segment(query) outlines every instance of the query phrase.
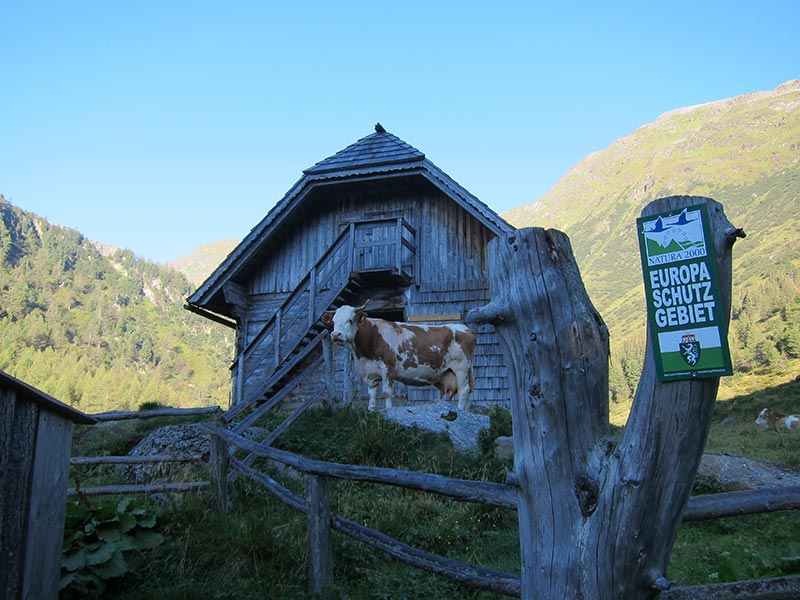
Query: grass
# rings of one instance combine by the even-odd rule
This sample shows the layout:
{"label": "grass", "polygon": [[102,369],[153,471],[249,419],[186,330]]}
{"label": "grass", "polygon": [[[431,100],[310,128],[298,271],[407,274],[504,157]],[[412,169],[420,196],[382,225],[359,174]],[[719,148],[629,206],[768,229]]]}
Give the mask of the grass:
{"label": "grass", "polygon": [[[232,512],[226,519],[215,512],[207,494],[188,494],[163,504],[159,527],[166,541],[148,555],[137,576],[114,583],[112,597],[130,600],[157,597],[161,600],[200,598],[306,598],[305,519],[253,484],[239,479],[231,489]],[[330,485],[333,512],[422,549],[462,561],[509,572],[520,572],[516,512],[449,500],[430,494],[371,484],[334,481]],[[319,459],[430,472],[458,478],[502,481],[512,465],[483,455],[458,453],[445,437],[414,429],[406,429],[364,410],[322,408],[310,410],[280,439],[279,447]],[[800,572],[798,537],[800,513],[786,512],[687,524],[680,530],[669,567],[669,577],[682,585]],[[446,598],[491,599],[503,596],[475,591],[407,566],[334,531],[335,598]],[[787,413],[800,395],[800,382],[790,382],[775,388],[726,400],[718,404],[707,450],[763,458],[790,468],[800,468],[800,445],[796,434],[762,430],[751,423],[764,403]],[[152,428],[177,421],[160,419],[137,423],[125,422],[77,432],[73,454],[121,453]],[[94,478],[118,479],[112,468],[84,473],[83,486],[95,484]],[[302,482],[274,475],[295,492],[302,495]],[[705,480],[697,491],[718,491],[714,482]],[[269,429],[280,421],[279,414],[263,425]],[[112,497],[91,502],[116,501]]]}

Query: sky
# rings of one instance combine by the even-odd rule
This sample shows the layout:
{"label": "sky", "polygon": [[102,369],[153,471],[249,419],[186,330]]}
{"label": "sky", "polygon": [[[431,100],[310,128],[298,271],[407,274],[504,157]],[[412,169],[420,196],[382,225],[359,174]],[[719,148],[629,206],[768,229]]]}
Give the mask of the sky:
{"label": "sky", "polygon": [[89,238],[132,250],[137,256],[163,263],[182,257],[200,245],[225,238],[244,238],[301,176],[303,170],[374,131],[375,122],[413,146],[498,213],[536,201],[586,155],[601,150],[669,110],[777,87],[800,76],[800,3],[795,0],[630,2],[505,2],[429,0],[316,2],[142,0],[86,2],[0,0],[0,193],[15,206],[77,230]]}

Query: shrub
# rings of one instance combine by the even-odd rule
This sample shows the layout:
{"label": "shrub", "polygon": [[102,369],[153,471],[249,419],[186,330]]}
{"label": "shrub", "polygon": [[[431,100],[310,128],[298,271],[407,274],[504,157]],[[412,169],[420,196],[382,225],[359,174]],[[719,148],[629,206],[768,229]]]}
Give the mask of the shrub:
{"label": "shrub", "polygon": [[166,406],[161,403],[157,401],[145,401],[139,405],[138,409],[140,412],[145,411],[156,410],[166,408]]}
{"label": "shrub", "polygon": [[142,558],[141,552],[159,546],[163,540],[162,535],[154,531],[157,521],[157,513],[151,509],[133,506],[128,498],[115,505],[107,504],[94,507],[81,503],[70,503],[67,508],[64,542],[62,557],[61,598],[101,597],[111,581],[120,581],[129,575],[135,575]]}

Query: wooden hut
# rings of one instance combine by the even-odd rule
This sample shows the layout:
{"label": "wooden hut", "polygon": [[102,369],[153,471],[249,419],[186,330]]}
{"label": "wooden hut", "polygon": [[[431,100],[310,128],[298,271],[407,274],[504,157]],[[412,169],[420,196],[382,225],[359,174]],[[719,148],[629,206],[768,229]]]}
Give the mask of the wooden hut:
{"label": "wooden hut", "polygon": [[2,448],[0,471],[0,579],[0,599],[54,599],[58,597],[69,464],[73,423],[88,424],[94,423],[93,419],[7,374],[0,370],[0,441]]}
{"label": "wooden hut", "polygon": [[[343,304],[360,305],[369,299],[369,316],[431,324],[460,321],[470,309],[488,303],[487,242],[514,228],[425,157],[423,153],[377,125],[375,132],[305,170],[301,178],[188,300],[188,309],[237,329],[236,355],[232,368],[232,404],[250,404],[292,388],[292,395],[301,399],[320,393],[313,384],[327,381],[320,318],[324,311]],[[506,372],[493,328],[479,327],[473,404],[508,402]],[[348,352],[337,350],[332,352],[335,394],[348,400],[366,397],[366,388],[352,371]],[[438,399],[436,388],[417,388],[396,384],[394,398],[411,402]]]}

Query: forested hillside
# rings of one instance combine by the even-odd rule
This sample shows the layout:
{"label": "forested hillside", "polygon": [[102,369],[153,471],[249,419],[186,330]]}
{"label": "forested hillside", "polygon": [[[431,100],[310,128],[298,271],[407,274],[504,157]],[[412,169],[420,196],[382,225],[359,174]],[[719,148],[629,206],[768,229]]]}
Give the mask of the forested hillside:
{"label": "forested hillside", "polygon": [[110,250],[104,255],[77,231],[60,227],[16,207],[0,196],[0,369],[88,413],[114,409],[134,409],[146,401],[175,406],[226,405],[229,387],[228,365],[232,357],[232,331],[209,322],[183,309],[184,299],[193,289],[187,278],[176,270],[137,258],[129,250]]}
{"label": "forested hillside", "polygon": [[748,237],[734,246],[734,294],[730,341],[737,377],[722,380],[723,394],[794,378],[800,367],[800,250],[796,238],[800,220],[800,80],[785,83],[774,90],[671,111],[578,163],[542,199],[503,215],[515,226],[556,227],[569,235],[590,296],[610,327],[612,354],[611,371],[612,399],[622,402],[630,399],[639,376],[644,345],[645,310],[635,222],[643,207],[653,199],[671,195],[705,195],[723,203],[730,222],[745,229]]}

